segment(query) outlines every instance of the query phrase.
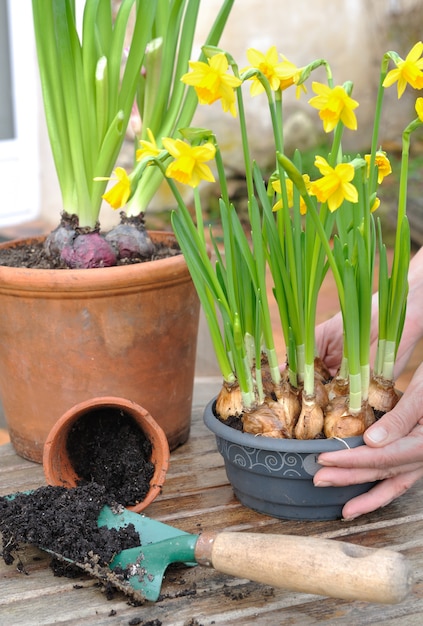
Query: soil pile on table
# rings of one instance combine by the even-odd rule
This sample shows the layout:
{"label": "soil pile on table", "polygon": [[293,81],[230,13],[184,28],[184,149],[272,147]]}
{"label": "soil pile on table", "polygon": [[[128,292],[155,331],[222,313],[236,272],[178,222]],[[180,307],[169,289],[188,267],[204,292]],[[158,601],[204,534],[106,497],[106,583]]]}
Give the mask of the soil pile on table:
{"label": "soil pile on table", "polygon": [[63,487],[42,487],[30,493],[18,493],[14,498],[0,497],[0,528],[3,543],[2,554],[5,564],[11,564],[16,557],[20,544],[29,544],[46,549],[74,562],[84,563],[95,555],[99,562],[104,565],[108,564],[116,553],[124,549],[137,546],[141,543],[139,535],[132,524],[118,530],[105,527],[98,527],[97,520],[103,506],[110,503],[105,487],[92,483],[70,489]]}

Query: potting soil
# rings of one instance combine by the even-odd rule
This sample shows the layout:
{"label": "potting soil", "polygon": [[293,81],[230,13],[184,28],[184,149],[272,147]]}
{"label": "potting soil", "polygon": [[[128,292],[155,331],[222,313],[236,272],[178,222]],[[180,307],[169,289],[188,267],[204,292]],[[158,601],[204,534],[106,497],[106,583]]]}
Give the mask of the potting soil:
{"label": "potting soil", "polygon": [[[100,511],[106,504],[115,509],[132,504],[144,498],[155,468],[150,460],[152,446],[130,416],[116,408],[99,410],[89,414],[89,419],[81,419],[74,425],[68,440],[68,451],[81,480],[79,486],[69,489],[64,487],[50,486],[40,487],[32,492],[0,497],[0,531],[2,535],[2,557],[7,564],[13,563],[19,556],[21,544],[30,544],[50,551],[79,564],[87,563],[87,571],[94,572],[96,567],[107,567],[114,555],[124,549],[141,545],[142,540],[132,524],[118,530],[98,526],[97,522]],[[75,575],[69,565],[61,574]],[[57,563],[53,560],[52,567],[57,569]]]}

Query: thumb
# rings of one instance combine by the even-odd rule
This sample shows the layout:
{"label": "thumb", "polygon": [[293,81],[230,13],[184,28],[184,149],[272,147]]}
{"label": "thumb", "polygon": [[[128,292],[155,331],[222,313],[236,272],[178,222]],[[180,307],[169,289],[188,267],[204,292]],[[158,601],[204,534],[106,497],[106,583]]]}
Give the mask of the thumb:
{"label": "thumb", "polygon": [[408,435],[423,416],[423,408],[421,399],[423,391],[423,364],[421,364],[415,373],[406,391],[402,396],[396,406],[391,411],[387,413],[374,424],[366,430],[363,437],[366,444],[372,447],[381,447]]}

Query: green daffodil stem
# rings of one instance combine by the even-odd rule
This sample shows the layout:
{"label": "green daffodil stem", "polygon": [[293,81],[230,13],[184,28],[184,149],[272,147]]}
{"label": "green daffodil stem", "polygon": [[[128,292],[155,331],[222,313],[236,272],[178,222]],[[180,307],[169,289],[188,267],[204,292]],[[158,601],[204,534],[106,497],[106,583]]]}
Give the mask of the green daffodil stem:
{"label": "green daffodil stem", "polygon": [[[304,322],[305,326],[304,356],[305,360],[304,367],[304,389],[307,396],[314,396],[314,369],[315,347],[315,328],[317,304],[318,294],[322,279],[322,275],[324,264],[324,250],[319,237],[316,237],[313,245],[311,257],[309,255],[306,264],[306,270],[305,301],[305,318]],[[309,222],[306,227],[310,228],[311,224]],[[319,217],[319,224],[321,222]]]}
{"label": "green daffodil stem", "polygon": [[348,313],[344,312],[345,338],[347,343],[349,378],[349,409],[352,413],[361,411],[362,399],[362,389],[361,372],[360,351],[358,347],[360,343],[359,304],[357,294],[355,268],[347,258],[344,265],[343,281],[345,293],[348,293]]}
{"label": "green daffodil stem", "polygon": [[[290,321],[285,331],[285,339],[288,353],[291,372],[290,379],[296,382],[301,381],[307,376],[304,372],[304,344],[305,338],[301,330],[304,326],[303,280],[304,276],[302,264],[301,239],[301,225],[298,219],[300,214],[298,205],[294,210],[294,215],[292,219],[289,210],[283,208],[277,215],[277,225],[280,241],[284,248],[284,258],[288,268],[290,281],[292,288],[292,300],[288,301],[279,294],[279,302],[285,301],[288,308]],[[277,153],[283,153],[283,126],[282,89],[275,91],[274,100],[267,80],[263,80],[268,98],[276,149]],[[289,207],[285,173],[281,165],[277,162],[281,195],[282,207]],[[295,356],[293,352],[293,336],[296,336]],[[292,324],[295,324],[295,334],[292,333]],[[291,330],[291,337],[289,338],[288,326]],[[293,322],[293,318],[297,318],[297,322]]]}
{"label": "green daffodil stem", "polygon": [[331,148],[331,151],[329,156],[328,161],[333,168],[337,163],[342,162],[342,156],[341,143],[344,130],[344,126],[340,121],[335,128],[333,140]]}
{"label": "green daffodil stem", "polygon": [[[231,205],[220,199],[220,205],[224,237],[224,245],[225,255],[223,260],[213,239],[217,261],[214,268],[207,252],[198,190],[195,190],[196,213],[199,223],[195,224],[173,180],[167,177],[167,181],[178,204],[178,209],[172,213],[172,225],[177,239],[185,258],[205,313],[219,366],[226,382],[238,381],[245,408],[253,407],[256,397],[255,384],[252,375],[250,349],[248,343],[248,334],[245,330],[243,302],[240,296],[244,292],[239,290],[238,278],[243,272],[243,253],[236,245],[243,237],[242,227]],[[251,279],[249,273],[244,273],[244,278],[242,282],[243,290],[248,292],[248,284]],[[152,159],[165,176],[166,170],[162,159]],[[216,305],[220,312],[223,330],[222,334]],[[263,396],[262,387],[258,393],[259,398]]]}
{"label": "green daffodil stem", "polygon": [[387,312],[389,309],[389,280],[387,254],[386,247],[383,241],[381,223],[378,219],[378,238],[379,260],[378,294],[378,335],[377,350],[374,363],[374,374],[377,376],[382,376],[384,358],[384,354],[387,332]]}
{"label": "green daffodil stem", "polygon": [[[302,287],[301,275],[302,263],[298,263],[296,243],[291,221],[290,211],[284,207],[288,207],[288,199],[283,168],[279,164],[279,179],[281,183],[281,188],[282,208],[279,215],[277,216],[279,240],[284,250],[284,263],[287,268],[291,290],[292,301],[287,302],[289,312],[287,316],[291,319],[294,314],[297,318],[302,313],[303,309],[301,300],[303,292]],[[300,323],[295,326],[297,332],[295,334],[298,346],[303,345],[304,341],[304,337],[299,329],[303,327]],[[302,360],[297,358],[299,380],[303,379]],[[290,320],[289,327],[294,323]]]}
{"label": "green daffodil stem", "polygon": [[[226,296],[215,276],[208,253],[203,234],[200,234],[196,225],[195,225],[182,197],[175,183],[171,178],[167,178],[165,174],[165,165],[158,159],[152,159],[162,172],[162,177],[165,177],[168,184],[177,203],[179,212],[181,215],[181,223],[183,223],[187,232],[191,238],[193,243],[193,249],[196,249],[195,259],[206,268],[207,276],[210,282],[211,291],[216,294],[216,300],[222,303],[226,303]],[[227,313],[230,314],[230,310],[227,306]],[[186,257],[187,263],[191,259]]]}
{"label": "green daffodil stem", "polygon": [[381,65],[380,75],[377,95],[371,145],[371,153],[369,167],[369,190],[370,194],[374,193],[376,189],[377,173],[377,168],[375,167],[376,159],[376,153],[378,149],[378,141],[384,94],[385,88],[382,86],[387,74],[389,63],[389,56],[384,55]]}
{"label": "green daffodil stem", "polygon": [[245,174],[245,178],[247,187],[247,198],[251,199],[254,195],[254,189],[252,171],[252,166],[250,156],[248,141],[247,124],[246,126],[245,112],[242,94],[242,90],[238,89],[236,93],[237,97],[239,120],[241,136],[241,141]]}
{"label": "green daffodil stem", "polygon": [[[402,151],[400,179],[398,206],[397,226],[400,226],[406,214],[407,202],[407,187],[409,163],[409,154],[411,133],[422,126],[423,122],[418,118],[417,118],[407,126],[403,133],[402,144]],[[400,248],[401,244],[400,237],[397,237],[395,244],[395,255],[398,261],[400,254]]]}
{"label": "green daffodil stem", "polygon": [[282,94],[281,89],[279,89],[275,92],[274,101],[270,93],[268,96],[268,104],[271,117],[273,131],[275,139],[275,145],[276,151],[283,153],[284,149],[283,124]]}
{"label": "green daffodil stem", "polygon": [[255,397],[254,390],[254,384],[252,379],[251,368],[248,358],[247,352],[245,348],[244,335],[239,314],[235,312],[228,334],[229,339],[233,341],[232,349],[232,353],[234,361],[237,378],[243,398],[243,405],[247,408],[253,405]]}
{"label": "green daffodil stem", "polygon": [[216,302],[220,307],[223,319],[223,326],[227,320],[232,317],[226,297],[216,276],[206,248],[178,191],[172,180],[167,179],[178,202],[178,210],[173,211],[171,216],[173,229],[185,258],[204,311],[218,363],[225,381],[230,383],[235,381],[235,374],[228,354],[226,342],[222,335],[221,326],[215,305]]}
{"label": "green daffodil stem", "polygon": [[[280,379],[279,361],[277,355],[275,347],[267,293],[266,276],[266,256],[264,251],[262,231],[258,204],[255,196],[251,201],[253,204],[251,211],[253,217],[251,233],[252,233],[254,258],[256,266],[257,286],[257,294],[259,298],[260,316],[262,324],[262,330],[272,379],[275,383],[279,383]],[[260,341],[260,336],[255,338]]]}
{"label": "green daffodil stem", "polygon": [[220,183],[221,196],[224,203],[228,206],[230,202],[227,183],[226,176],[226,172],[220,148],[214,136],[213,139],[216,147],[216,151],[215,158],[218,176],[218,179]]}
{"label": "green daffodil stem", "polygon": [[324,67],[326,72],[328,82],[329,86],[333,84],[332,74],[331,69],[329,65],[326,60],[321,58],[314,61],[310,63],[303,68],[297,83],[297,86],[304,84],[314,70],[322,66]]}
{"label": "green daffodil stem", "polygon": [[[272,210],[271,201],[265,186],[261,172],[258,166],[254,164],[253,171],[256,190],[263,209],[263,231],[264,251],[268,265],[274,281],[274,294],[277,302],[285,343],[288,353],[288,362],[295,371],[296,357],[291,350],[295,351],[296,339],[300,334],[298,327],[298,313],[290,279],[290,273],[285,261],[286,257],[283,246],[284,238],[280,236],[278,227]],[[295,324],[295,330],[291,327]]]}
{"label": "green daffodil stem", "polygon": [[160,81],[162,72],[163,58],[163,37],[159,36],[149,42],[146,51],[144,65],[145,76],[148,77],[148,88],[145,88],[143,80],[143,87],[138,89],[143,97],[142,102],[138,99],[138,108],[142,119],[147,122],[141,126],[141,139],[147,139],[147,129],[152,130],[159,125],[154,123],[157,112],[162,115],[162,111],[160,110],[158,100],[162,92],[160,90]]}
{"label": "green daffodil stem", "polygon": [[307,207],[307,216],[311,219],[320,244],[313,243],[313,250],[310,265],[307,269],[312,275],[307,277],[307,301],[305,313],[306,317],[304,322],[306,335],[305,348],[304,387],[308,395],[313,395],[314,389],[314,329],[317,298],[321,277],[316,268],[320,267],[319,272],[323,271],[322,266],[323,259],[321,255],[320,246],[324,249],[336,283],[341,310],[345,309],[344,285],[329,242],[329,235],[326,231],[312,199],[308,193],[301,173],[291,160],[283,154],[277,154],[278,161],[293,183],[298,190]]}
{"label": "green daffodil stem", "polygon": [[404,321],[408,291],[408,282],[407,278],[410,259],[410,238],[408,221],[406,216],[409,155],[411,133],[423,124],[418,118],[409,124],[403,133],[398,209],[394,251],[391,275],[389,279],[386,267],[379,273],[379,341],[377,358],[375,364],[375,373],[382,376],[388,380],[393,380],[394,367],[397,349],[402,332]]}
{"label": "green daffodil stem", "polygon": [[[272,379],[277,384],[280,379],[280,373],[277,355],[275,348],[267,296],[266,275],[266,257],[263,246],[262,227],[259,208],[255,194],[253,176],[253,168],[251,163],[248,136],[242,90],[237,89],[237,99],[245,173],[247,187],[248,207],[254,256],[254,265],[252,278],[257,295],[259,304],[263,336]],[[225,181],[226,177],[221,170],[221,166],[217,163],[219,169],[219,181]],[[255,341],[259,343],[261,338],[256,336]],[[235,65],[234,70],[236,75],[239,73]],[[273,113],[272,120],[276,123]]]}
{"label": "green daffodil stem", "polygon": [[198,233],[203,246],[206,246],[205,237],[205,233],[203,217],[201,202],[200,195],[198,188],[194,188],[194,201],[197,230]]}
{"label": "green daffodil stem", "polygon": [[[196,254],[198,249],[192,236],[192,232],[182,213],[175,211],[171,214],[172,226],[182,251],[187,261],[191,276],[200,300],[205,315],[219,368],[225,381],[229,383],[235,382],[236,378],[232,364],[229,357],[226,343],[223,337],[218,314],[215,306],[215,302],[219,302],[214,288],[210,286],[209,282],[215,283],[211,280],[212,267],[205,278],[205,267],[204,260],[196,258]],[[220,301],[222,305],[224,301]]]}

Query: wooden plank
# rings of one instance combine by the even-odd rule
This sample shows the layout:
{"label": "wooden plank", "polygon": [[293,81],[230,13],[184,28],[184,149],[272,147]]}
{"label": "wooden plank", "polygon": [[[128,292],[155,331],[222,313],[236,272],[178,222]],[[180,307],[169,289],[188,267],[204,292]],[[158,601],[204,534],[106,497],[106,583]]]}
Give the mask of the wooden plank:
{"label": "wooden plank", "polygon": [[[187,531],[195,533],[210,529],[319,536],[374,547],[390,547],[401,551],[409,558],[416,575],[416,584],[411,595],[402,604],[385,606],[360,602],[349,602],[292,592],[235,578],[201,567],[172,566],[167,570],[162,587],[162,596],[158,602],[135,606],[119,591],[109,600],[95,580],[83,574],[76,579],[56,578],[49,567],[50,557],[28,545],[19,553],[21,565],[6,566],[0,558],[0,623],[26,626],[62,623],[68,626],[125,624],[158,620],[165,626],[228,624],[243,626],[254,623],[267,625],[286,624],[302,626],[310,624],[329,624],[347,626],[354,624],[420,624],[423,610],[423,485],[419,483],[397,501],[381,510],[350,522],[334,521],[311,522],[280,520],[248,510],[238,502],[227,480],[221,457],[217,452],[214,436],[208,432],[202,421],[203,401],[208,397],[206,385],[196,396],[203,399],[193,407],[193,420],[190,440],[172,453],[168,477],[162,494],[146,511],[149,516]],[[0,493],[4,494],[44,485],[42,466],[17,458],[10,443],[0,447]]]}

